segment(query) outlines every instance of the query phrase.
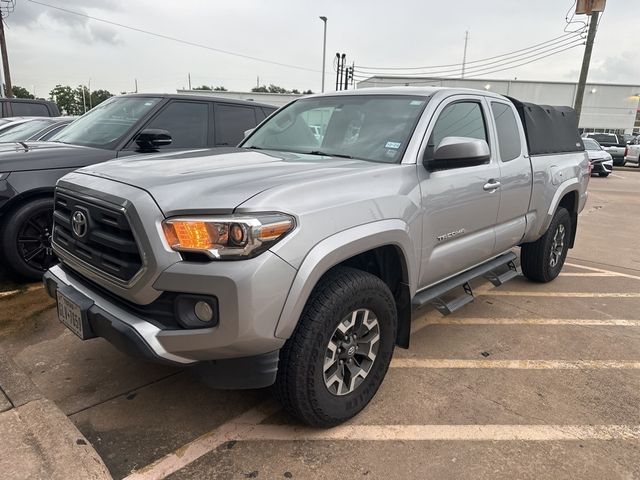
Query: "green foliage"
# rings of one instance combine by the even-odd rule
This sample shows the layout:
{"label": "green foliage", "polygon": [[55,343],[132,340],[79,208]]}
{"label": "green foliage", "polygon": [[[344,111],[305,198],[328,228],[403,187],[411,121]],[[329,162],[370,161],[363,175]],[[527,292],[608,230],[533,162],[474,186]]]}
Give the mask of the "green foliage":
{"label": "green foliage", "polygon": [[74,89],[67,85],[57,85],[50,93],[50,98],[56,102],[61,113],[69,115],[81,115],[93,107],[101,103],[105,100],[113,96],[109,91],[100,89],[90,93],[87,86],[81,85]]}
{"label": "green foliage", "polygon": [[35,99],[34,95],[29,92],[26,88],[20,86],[14,85],[12,87],[12,92],[14,97],[16,98],[31,99]]}
{"label": "green foliage", "polygon": [[193,88],[193,90],[202,90],[211,91],[212,89],[211,87],[206,85],[201,85],[203,86]]}
{"label": "green foliage", "polygon": [[217,86],[212,90],[217,91],[229,91],[223,86]]}
{"label": "green foliage", "polygon": [[303,94],[311,94],[315,93],[313,91],[309,89],[309,90],[304,91]]}
{"label": "green foliage", "polygon": [[[296,94],[300,94],[300,91],[296,89],[288,90],[282,87],[272,84],[271,83],[268,87],[263,85],[264,86],[258,86],[251,89],[252,92],[265,93],[270,93],[285,94],[289,93]],[[310,90],[308,90],[303,93],[307,94],[314,93]]]}

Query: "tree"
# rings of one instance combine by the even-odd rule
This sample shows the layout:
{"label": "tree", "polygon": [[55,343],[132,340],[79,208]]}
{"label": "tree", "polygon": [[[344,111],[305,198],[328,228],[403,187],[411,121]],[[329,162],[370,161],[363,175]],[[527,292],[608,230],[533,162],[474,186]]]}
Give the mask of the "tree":
{"label": "tree", "polygon": [[291,93],[296,94],[300,94],[300,93],[297,89],[293,89],[292,91],[291,89]]}
{"label": "tree", "polygon": [[266,86],[260,86],[256,87],[254,87],[250,90],[253,92],[262,93],[268,93],[269,91]]}
{"label": "tree", "polygon": [[12,87],[12,91],[15,98],[34,99],[34,95],[29,92],[26,88],[20,86],[14,85]]}
{"label": "tree", "polygon": [[69,86],[56,85],[50,92],[50,97],[57,105],[60,111],[68,115],[76,115],[81,113],[79,110],[77,105],[75,91]]}
{"label": "tree", "polygon": [[114,95],[110,92],[102,89],[98,89],[91,92],[91,105],[94,107],[111,97]]}
{"label": "tree", "polygon": [[212,89],[211,87],[206,85],[201,85],[203,86],[193,88],[193,90],[202,90],[211,91]]}
{"label": "tree", "polygon": [[74,89],[69,86],[57,85],[50,93],[50,98],[56,102],[60,111],[68,115],[81,115],[93,107],[101,103],[105,100],[113,96],[109,91],[101,89],[96,90],[90,93],[87,86],[81,85]]}
{"label": "tree", "polygon": [[217,86],[212,90],[217,91],[227,91],[227,89],[223,86]]}
{"label": "tree", "polygon": [[315,93],[313,91],[309,89],[309,90],[304,91],[303,94],[311,94]]}

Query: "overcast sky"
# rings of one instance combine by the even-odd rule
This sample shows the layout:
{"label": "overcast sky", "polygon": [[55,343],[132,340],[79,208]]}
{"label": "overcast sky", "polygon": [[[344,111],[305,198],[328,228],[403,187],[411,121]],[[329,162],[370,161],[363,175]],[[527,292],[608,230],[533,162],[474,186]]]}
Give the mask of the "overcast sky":
{"label": "overcast sky", "polygon": [[[222,85],[231,90],[247,90],[254,86],[259,75],[261,85],[273,83],[289,88],[320,90],[322,53],[322,23],[317,16],[328,16],[327,63],[327,90],[335,85],[332,61],[336,51],[347,53],[348,64],[381,67],[410,67],[461,63],[465,30],[469,31],[468,62],[528,47],[564,34],[566,13],[573,0],[458,0],[436,1],[414,0],[183,0],[173,2],[153,0],[41,0],[46,3],[125,25],[236,53],[300,67],[295,69],[238,57],[151,36],[49,8],[26,0],[16,0],[15,10],[6,20],[6,32],[13,83],[36,91],[37,96],[45,96],[57,84],[77,85],[91,81],[91,89],[104,88],[116,93],[133,90],[135,78],[140,92],[171,92],[187,86],[187,73],[191,74],[192,85]],[[589,81],[640,84],[640,12],[636,0],[609,0],[597,34]],[[490,78],[577,81],[584,47],[578,48],[511,70],[485,75]]]}

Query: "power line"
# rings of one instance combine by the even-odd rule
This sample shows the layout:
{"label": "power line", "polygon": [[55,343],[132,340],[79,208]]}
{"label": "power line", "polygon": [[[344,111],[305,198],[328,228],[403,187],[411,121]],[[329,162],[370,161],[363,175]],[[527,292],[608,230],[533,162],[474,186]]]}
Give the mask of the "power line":
{"label": "power line", "polygon": [[[537,58],[508,67],[487,71],[480,73],[477,72],[472,75],[466,75],[466,78],[473,78],[516,68],[553,56],[582,45],[584,43],[579,43],[548,54]],[[427,77],[429,78],[403,81],[407,77],[397,76],[388,76],[385,78],[391,78],[402,79],[402,83],[406,85],[412,85],[423,84],[429,81],[445,80],[451,78],[455,78],[455,76]],[[366,80],[372,77],[364,77],[360,75],[356,75],[359,80]]]}
{"label": "power line", "polygon": [[28,0],[29,2],[74,15],[137,32],[176,42],[187,45],[229,55],[279,66],[289,68],[313,72],[320,72],[320,70],[289,64],[279,62],[230,51],[190,41],[167,35],[129,26],[108,20],[91,16],[87,14],[52,5],[35,0]]}
{"label": "power line", "polygon": [[[465,69],[465,73],[472,74],[482,70],[491,69],[523,61],[547,53],[554,51],[560,48],[570,46],[574,44],[579,45],[584,43],[582,38],[574,38],[554,45],[550,45],[537,51],[533,51],[526,54],[520,54],[510,58],[488,63],[483,65],[478,65]],[[413,72],[403,75],[407,77],[418,76],[458,76],[460,73],[460,68],[452,69],[431,72]],[[373,74],[372,72],[364,72],[360,71],[360,73]],[[384,73],[376,72],[379,75],[384,75]]]}
{"label": "power line", "polygon": [[[466,65],[481,63],[485,63],[491,60],[503,57],[509,57],[519,53],[537,49],[538,47],[549,46],[546,44],[559,43],[573,37],[582,36],[584,32],[584,28],[581,31],[569,32],[549,40],[517,50],[477,60],[465,62]],[[438,68],[456,67],[460,67],[462,63],[457,63],[455,64],[450,64],[416,67],[373,67],[356,65],[356,68],[362,70],[374,70],[378,71],[387,70],[426,70]]]}

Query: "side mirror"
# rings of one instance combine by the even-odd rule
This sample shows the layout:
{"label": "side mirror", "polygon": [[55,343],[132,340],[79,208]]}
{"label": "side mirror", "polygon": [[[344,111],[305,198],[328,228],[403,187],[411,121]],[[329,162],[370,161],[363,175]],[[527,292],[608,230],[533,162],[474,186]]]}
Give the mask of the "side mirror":
{"label": "side mirror", "polygon": [[172,143],[172,139],[168,131],[160,129],[145,129],[136,137],[135,142],[141,150],[155,150],[161,147],[167,146]]}
{"label": "side mirror", "polygon": [[430,171],[455,168],[459,168],[480,165],[489,162],[491,154],[488,144],[485,140],[476,139],[465,137],[445,137],[436,148],[431,158],[426,155],[423,162],[426,168]]}
{"label": "side mirror", "polygon": [[254,128],[250,128],[252,129],[245,130],[244,133],[244,138],[247,138],[254,130]]}

